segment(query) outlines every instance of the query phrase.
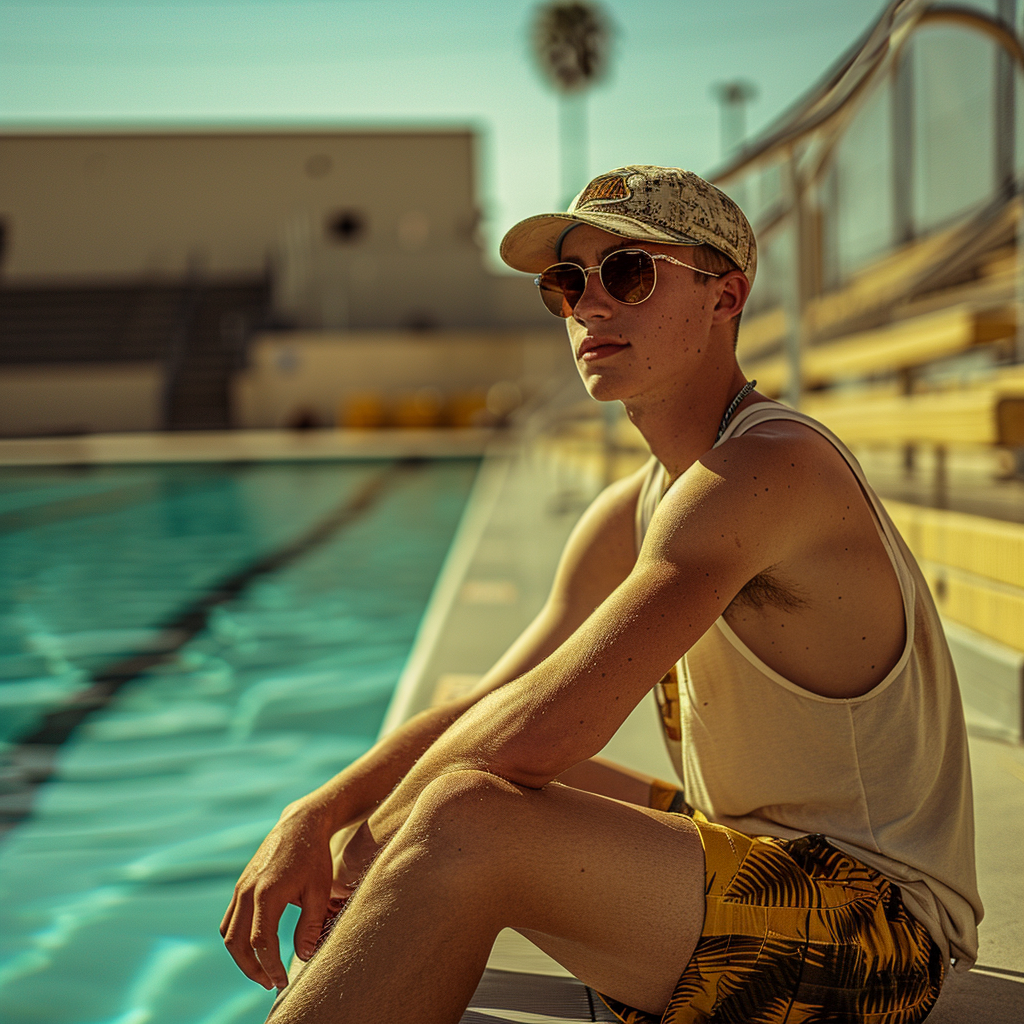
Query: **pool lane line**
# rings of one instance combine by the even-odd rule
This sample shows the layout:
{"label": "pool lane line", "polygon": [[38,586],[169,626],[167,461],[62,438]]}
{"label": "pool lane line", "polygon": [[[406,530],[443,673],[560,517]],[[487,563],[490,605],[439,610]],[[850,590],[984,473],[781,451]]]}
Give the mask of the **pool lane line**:
{"label": "pool lane line", "polygon": [[126,507],[154,500],[164,496],[156,480],[112,488],[88,494],[42,502],[35,505],[0,513],[0,535],[13,533],[22,530],[120,510]]}
{"label": "pool lane line", "polygon": [[89,493],[62,498],[41,501],[36,504],[0,513],[0,536],[38,527],[119,511],[130,507],[177,497],[208,486],[217,479],[215,469],[204,464],[199,472],[186,475],[172,474],[128,484],[116,485]]}
{"label": "pool lane line", "polygon": [[90,685],[44,716],[41,725],[18,740],[0,758],[0,835],[31,815],[34,791],[55,775],[58,749],[89,715],[106,707],[121,688],[151,669],[174,658],[179,650],[206,627],[211,612],[217,607],[238,597],[244,590],[261,577],[281,569],[333,538],[337,533],[365,516],[400,477],[422,466],[424,459],[403,459],[371,477],[341,505],[296,540],[225,577],[162,626],[149,650],[128,656],[92,673]]}

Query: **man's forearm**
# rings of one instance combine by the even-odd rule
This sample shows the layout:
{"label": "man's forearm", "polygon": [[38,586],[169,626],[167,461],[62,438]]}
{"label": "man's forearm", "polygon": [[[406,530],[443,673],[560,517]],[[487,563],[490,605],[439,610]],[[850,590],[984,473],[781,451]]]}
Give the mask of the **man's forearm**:
{"label": "man's forearm", "polygon": [[[404,823],[424,788],[443,775],[467,769],[488,771],[526,788],[541,788],[571,766],[578,758],[562,753],[562,762],[553,771],[538,749],[512,765],[496,751],[502,750],[507,739],[528,728],[531,716],[537,714],[532,696],[539,666],[501,688],[484,696],[427,749],[368,820],[353,844],[354,855],[358,858],[368,857],[390,840]],[[516,750],[522,754],[523,744],[516,743]]]}
{"label": "man's forearm", "polygon": [[567,637],[577,623],[558,603],[549,602],[480,682],[473,695],[422,712],[402,725],[347,769],[298,803],[335,808],[336,830],[366,814],[383,801],[405,778],[412,767],[447,729],[481,698],[534,668]]}
{"label": "man's forearm", "polygon": [[[286,974],[277,949],[276,931],[282,912],[289,903],[302,907],[296,930],[296,949],[303,958],[312,954],[323,924],[332,890],[351,891],[379,846],[366,824],[367,815],[375,814],[403,784],[425,762],[428,781],[439,769],[428,750],[439,748],[441,768],[450,761],[443,737],[474,705],[545,658],[576,626],[573,614],[563,601],[548,602],[534,621],[471,693],[450,703],[421,712],[380,741],[371,750],[324,785],[287,806],[242,873],[220,927],[224,942],[245,974],[266,987],[286,985]],[[423,783],[411,788],[417,793]]]}
{"label": "man's forearm", "polygon": [[[403,825],[423,790],[444,775],[465,770],[484,771],[527,789],[539,789],[600,751],[648,689],[673,665],[688,644],[658,630],[631,628],[637,623],[679,616],[679,594],[689,586],[672,563],[657,558],[639,568],[577,628],[570,638],[536,666],[481,698],[426,751],[369,820],[360,843],[361,852],[386,844]],[[690,623],[686,628],[695,633],[698,627]]]}
{"label": "man's forearm", "polygon": [[416,761],[466,709],[465,701],[430,708],[411,718],[381,740],[369,751],[323,785],[291,804],[284,813],[314,813],[321,817],[332,832],[366,816],[387,797]]}

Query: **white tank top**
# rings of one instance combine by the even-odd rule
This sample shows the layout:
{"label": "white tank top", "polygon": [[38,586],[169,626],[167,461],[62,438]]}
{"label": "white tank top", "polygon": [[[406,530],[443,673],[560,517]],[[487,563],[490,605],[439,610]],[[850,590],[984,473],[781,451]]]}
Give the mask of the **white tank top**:
{"label": "white tank top", "polygon": [[[760,402],[738,412],[717,445],[771,419],[803,422],[829,440],[847,461],[869,503],[880,536],[899,580],[906,618],[906,645],[894,669],[866,695],[847,699],[823,698],[791,682],[759,659],[720,617],[678,663],[676,681],[669,676],[656,688],[666,741],[690,804],[713,821],[749,834],[790,838],[817,832],[899,885],[908,910],[924,923],[947,959],[955,958],[960,969],[970,967],[977,955],[977,925],[983,913],[976,882],[972,792],[966,732],[957,680],[937,611],[920,570],[851,452],[825,426],[776,402]],[[637,504],[637,550],[669,480],[664,468],[653,458]]]}

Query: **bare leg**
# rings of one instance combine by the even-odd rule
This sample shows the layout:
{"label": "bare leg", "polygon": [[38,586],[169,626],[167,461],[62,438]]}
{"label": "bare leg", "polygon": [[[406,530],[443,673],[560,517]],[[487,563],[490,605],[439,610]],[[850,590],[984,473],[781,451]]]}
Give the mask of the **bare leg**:
{"label": "bare leg", "polygon": [[655,1014],[662,1012],[695,946],[703,920],[703,849],[689,820],[553,784],[538,791],[526,790],[482,772],[465,771],[449,774],[427,787],[406,823],[372,867],[328,941],[279,1002],[272,1016],[274,1024],[357,1022],[361,1024],[444,1024],[458,1021],[478,983],[496,934],[506,925],[524,931],[584,982],[626,1003]]}

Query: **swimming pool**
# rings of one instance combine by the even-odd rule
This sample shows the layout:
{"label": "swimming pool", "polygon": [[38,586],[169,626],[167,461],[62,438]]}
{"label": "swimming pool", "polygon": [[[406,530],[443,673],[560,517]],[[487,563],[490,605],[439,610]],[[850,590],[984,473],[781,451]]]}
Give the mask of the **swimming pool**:
{"label": "swimming pool", "polygon": [[11,827],[0,841],[0,1018],[11,1024],[245,1024],[262,1021],[273,997],[238,973],[216,931],[236,877],[285,803],[314,787],[368,748],[375,736],[476,473],[475,459],[416,464],[394,462],[136,466],[0,470],[0,738],[4,762],[3,811]]}

